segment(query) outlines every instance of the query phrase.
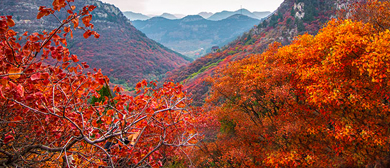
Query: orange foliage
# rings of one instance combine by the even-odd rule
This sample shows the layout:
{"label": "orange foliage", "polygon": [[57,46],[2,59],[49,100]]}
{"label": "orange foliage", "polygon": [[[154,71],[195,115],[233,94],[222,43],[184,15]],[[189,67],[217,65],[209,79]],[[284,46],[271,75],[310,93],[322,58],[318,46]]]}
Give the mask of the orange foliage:
{"label": "orange foliage", "polygon": [[[389,85],[390,65],[390,30],[381,28],[369,22],[365,23],[349,20],[338,21],[332,20],[315,36],[306,34],[298,37],[291,45],[282,47],[277,43],[270,45],[268,50],[262,54],[231,63],[227,68],[220,69],[216,78],[210,79],[213,83],[211,95],[205,107],[210,110],[209,115],[217,117],[220,123],[220,132],[216,138],[200,146],[200,151],[196,157],[199,165],[205,166],[230,167],[360,167],[381,162],[390,158],[390,122],[390,89]],[[383,5],[390,7],[388,2],[371,1],[364,6],[369,9],[373,6]],[[389,17],[384,12],[382,18]]]}

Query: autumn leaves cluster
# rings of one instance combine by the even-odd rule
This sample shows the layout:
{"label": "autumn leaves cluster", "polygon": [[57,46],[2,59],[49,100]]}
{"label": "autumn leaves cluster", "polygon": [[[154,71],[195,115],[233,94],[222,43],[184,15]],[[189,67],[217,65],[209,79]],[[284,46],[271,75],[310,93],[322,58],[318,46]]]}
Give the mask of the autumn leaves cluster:
{"label": "autumn leaves cluster", "polygon": [[155,82],[143,81],[137,84],[135,96],[124,95],[119,87],[109,88],[110,80],[97,69],[91,70],[86,62],[82,62],[66,48],[66,38],[72,38],[74,31],[84,31],[84,38],[100,37],[93,29],[91,13],[96,6],[86,6],[78,10],[72,4],[73,0],[54,0],[52,8],[41,6],[37,18],[56,16],[57,11],[66,11],[68,16],[58,23],[58,28],[40,33],[16,32],[11,29],[15,24],[11,16],[1,16],[0,24],[0,165],[15,167],[26,166],[96,167],[100,166],[123,167],[136,167],[140,166],[159,167],[163,165],[195,165],[201,167],[341,167],[388,166],[390,143],[390,82],[390,41],[389,2],[372,0],[353,4],[343,11],[346,18],[331,19],[315,36],[306,34],[298,37],[289,45],[283,46],[279,43],[272,44],[262,54],[252,54],[241,60],[232,62],[226,67],[219,69],[209,80],[212,85],[210,94],[202,110],[191,107],[192,102],[181,85],[168,82],[159,85]]}
{"label": "autumn leaves cluster", "polygon": [[[205,166],[228,167],[301,167],[358,167],[372,165],[387,167],[389,157],[388,153],[390,148],[389,78],[390,72],[390,33],[388,19],[389,2],[368,1],[354,4],[350,7],[357,9],[349,11],[349,19],[334,19],[330,21],[314,36],[306,34],[298,37],[290,45],[282,47],[278,42],[270,45],[267,51],[261,54],[255,54],[245,59],[231,63],[228,67],[220,70],[216,79],[211,79],[213,83],[212,92],[206,107],[210,110],[209,114],[215,116],[220,122],[220,130],[218,136],[210,142],[201,146],[203,154],[197,156],[199,164]],[[371,13],[362,17],[362,13]]]}
{"label": "autumn leaves cluster", "polygon": [[[90,12],[94,10],[95,6],[86,6],[78,10],[72,4],[73,0],[53,0],[53,7],[40,7],[37,18],[48,17],[57,17],[59,26],[53,30],[46,30],[41,33],[16,32],[11,29],[15,24],[11,16],[1,16],[0,21],[0,148],[0,165],[12,167],[91,167],[108,166],[115,167],[160,166],[173,156],[186,153],[188,146],[193,146],[199,137],[195,128],[194,109],[188,105],[191,101],[182,90],[183,86],[168,82],[157,88],[155,82],[142,81],[136,86],[137,96],[121,95],[122,89],[117,87],[109,89],[109,79],[96,69],[87,71],[89,65],[85,62],[80,63],[78,57],[70,53],[67,47],[67,38],[73,38],[73,31],[84,31],[84,39],[93,36],[99,38],[98,34],[92,30],[94,26],[91,22],[92,16]],[[66,11],[67,18],[60,18],[55,14],[59,11]],[[104,88],[109,91],[103,93]]]}

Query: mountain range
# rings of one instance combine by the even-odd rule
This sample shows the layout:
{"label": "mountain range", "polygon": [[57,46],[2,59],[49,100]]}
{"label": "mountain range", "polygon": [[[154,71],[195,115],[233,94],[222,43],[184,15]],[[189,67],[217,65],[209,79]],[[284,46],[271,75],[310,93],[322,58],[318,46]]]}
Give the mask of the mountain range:
{"label": "mountain range", "polygon": [[[71,53],[78,55],[81,62],[86,62],[93,68],[101,69],[104,74],[110,77],[112,82],[116,82],[122,84],[128,84],[131,86],[143,79],[156,79],[162,76],[168,71],[188,63],[189,59],[178,53],[173,51],[154,41],[148,38],[141,32],[136,29],[117,7],[97,0],[87,0],[83,1],[76,1],[72,3],[77,7],[82,7],[86,5],[95,5],[97,8],[92,12],[93,18],[91,23],[94,24],[94,30],[100,34],[100,38],[96,39],[92,38],[84,39],[82,30],[74,30],[74,39],[68,39],[68,47]],[[55,17],[49,16],[39,20],[36,19],[39,6],[51,6],[51,1],[43,0],[21,0],[17,1],[11,0],[2,0],[0,3],[0,15],[12,15],[16,23],[15,31],[22,33],[26,31],[30,32],[41,32],[44,30],[50,31],[59,26]],[[61,11],[57,17],[63,19],[65,11]]]}
{"label": "mountain range", "polygon": [[270,12],[253,12],[253,13],[246,9],[239,9],[241,10],[233,11],[224,11],[216,13],[206,19],[216,21],[225,19],[233,15],[238,14],[245,15],[249,17],[257,19],[261,19],[265,17],[270,14],[272,13]]}
{"label": "mountain range", "polygon": [[[260,12],[250,12],[249,10],[245,9],[239,9],[241,10],[233,11],[224,11],[215,13],[207,12],[201,12],[197,15],[201,16],[206,19],[216,21],[225,19],[236,14],[241,14],[255,19],[259,19],[259,20],[271,14],[272,13],[268,11]],[[153,17],[162,17],[164,18],[173,20],[174,19],[180,19],[185,17],[186,16],[181,14],[177,14],[163,13],[162,15],[156,16],[146,15],[141,13],[137,13],[129,11],[125,11],[127,12],[123,12],[126,17],[132,21],[139,20],[147,20]]]}
{"label": "mountain range", "polygon": [[161,17],[155,17],[145,21],[141,21],[137,20],[132,22],[135,27],[145,33],[150,38],[178,52],[190,57],[195,58],[205,54],[210,51],[211,46],[222,46],[233,40],[238,36],[244,32],[247,31],[259,23],[259,20],[243,15],[237,14],[225,19],[217,21],[208,20],[198,15],[193,15],[187,16],[181,19],[171,20]]}

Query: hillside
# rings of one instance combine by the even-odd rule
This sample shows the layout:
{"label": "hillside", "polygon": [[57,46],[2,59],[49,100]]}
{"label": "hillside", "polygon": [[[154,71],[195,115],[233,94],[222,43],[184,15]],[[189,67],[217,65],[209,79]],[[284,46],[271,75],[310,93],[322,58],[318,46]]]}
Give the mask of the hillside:
{"label": "hillside", "polygon": [[175,20],[171,20],[161,17],[157,17],[144,21],[134,21],[132,22],[135,27],[145,33],[150,38],[176,51],[188,56],[195,58],[206,53],[211,46],[221,46],[236,38],[244,32],[249,30],[255,25],[259,23],[259,20],[242,15],[235,15],[223,20],[217,21],[210,21],[198,15],[193,15],[191,16],[187,16],[181,19]]}
{"label": "hillside", "polygon": [[257,26],[222,48],[220,52],[212,53],[200,58],[188,65],[174,70],[168,73],[168,78],[185,84],[186,89],[193,94],[195,100],[199,100],[198,105],[201,105],[207,94],[208,90],[206,79],[212,75],[216,69],[223,67],[235,60],[240,60],[250,54],[262,53],[268,46],[270,44],[276,41],[281,43],[284,45],[289,44],[297,36],[305,33],[316,34],[321,27],[333,16],[335,15],[335,10],[338,6],[335,0],[328,1],[322,0],[285,0],[277,10],[273,14],[263,21]]}
{"label": "hillside", "polygon": [[[228,66],[218,69],[209,81],[211,86],[208,98],[203,106],[205,115],[209,120],[206,125],[210,126],[205,131],[206,139],[196,154],[197,167],[344,167],[358,167],[385,168],[390,167],[390,124],[390,87],[389,83],[390,69],[390,21],[390,1],[353,1],[349,0],[347,4],[341,4],[345,10],[337,11],[337,18],[326,22],[316,34],[316,26],[309,21],[320,20],[317,16],[322,16],[322,10],[312,11],[306,10],[333,5],[314,1],[298,1],[292,14],[297,14],[303,21],[303,28],[316,35],[306,34],[296,36],[290,44],[282,46],[279,42],[269,45],[266,51],[247,55],[244,59],[231,61]],[[335,3],[334,8],[340,7]]]}
{"label": "hillside", "polygon": [[206,19],[216,21],[225,19],[233,15],[237,14],[241,14],[255,19],[259,19],[259,20],[265,17],[269,14],[271,14],[271,12],[259,12],[253,13],[249,11],[246,9],[239,9],[241,10],[233,11],[227,11],[217,12]]}
{"label": "hillside", "polygon": [[[142,33],[132,26],[129,20],[123,15],[119,9],[112,5],[106,4],[96,0],[87,0],[85,1],[77,1],[73,3],[76,7],[81,7],[85,5],[93,5],[98,6],[93,13],[92,22],[95,26],[94,30],[100,34],[100,39],[84,39],[82,35],[83,31],[75,31],[75,39],[68,39],[68,46],[71,53],[79,55],[80,62],[87,62],[93,68],[101,68],[103,73],[111,78],[113,82],[124,84],[126,82],[131,85],[145,78],[150,79],[154,79],[158,78],[166,72],[189,62],[183,56],[166,48],[160,44],[148,38]],[[36,19],[38,8],[40,6],[51,6],[50,1],[44,0],[22,0],[18,1],[10,0],[2,0],[0,3],[0,15],[13,15],[17,26],[14,29],[20,32],[29,31],[29,32],[42,31],[43,29],[50,30],[59,25],[54,16],[45,17],[40,20]],[[59,18],[63,17],[60,13]]]}

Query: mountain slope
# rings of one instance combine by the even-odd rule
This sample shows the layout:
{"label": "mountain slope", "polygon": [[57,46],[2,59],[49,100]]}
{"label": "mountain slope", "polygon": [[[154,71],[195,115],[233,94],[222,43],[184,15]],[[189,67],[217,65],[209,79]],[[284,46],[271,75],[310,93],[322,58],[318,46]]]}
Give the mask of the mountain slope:
{"label": "mountain slope", "polygon": [[[272,12],[264,12],[262,17],[259,17],[258,15],[251,12],[246,9],[239,9],[241,10],[233,11],[226,11],[218,12],[207,18],[209,20],[211,20],[216,21],[225,19],[231,16],[236,14],[240,14],[245,15],[252,18],[259,19],[259,20],[271,13]],[[264,15],[265,14],[267,15]]]}
{"label": "mountain slope", "polygon": [[[131,85],[145,78],[150,79],[155,79],[168,71],[188,63],[183,56],[168,49],[156,42],[147,38],[145,35],[132,26],[129,20],[123,15],[119,9],[112,5],[106,4],[96,0],[88,0],[84,1],[75,1],[74,4],[78,9],[86,5],[93,5],[98,6],[93,13],[92,22],[95,26],[94,30],[101,35],[99,39],[84,39],[82,35],[83,31],[79,30],[75,30],[75,38],[68,41],[68,46],[72,54],[77,54],[81,62],[86,62],[93,68],[102,69],[103,73],[111,78],[113,82],[119,81],[126,82]],[[33,32],[45,30],[51,30],[59,25],[54,16],[45,17],[40,20],[36,20],[39,6],[51,6],[50,1],[44,0],[21,0],[17,1],[11,0],[2,0],[0,3],[1,8],[0,15],[13,15],[17,25],[15,28],[18,32],[28,31]],[[57,16],[61,19],[63,15]]]}
{"label": "mountain slope", "polygon": [[244,58],[250,54],[262,53],[268,46],[270,44],[274,42],[279,42],[284,45],[288,44],[293,40],[295,36],[306,33],[316,34],[321,27],[326,22],[332,17],[334,17],[335,11],[337,7],[337,0],[332,0],[328,1],[322,0],[285,0],[277,10],[270,16],[263,21],[256,27],[245,33],[239,38],[222,48],[220,52],[212,53],[200,58],[189,64],[180,68],[174,70],[168,73],[168,78],[183,83],[188,91],[194,94],[194,100],[199,100],[198,105],[201,105],[207,95],[208,89],[206,77],[207,78],[213,75],[215,70],[221,67],[227,66],[232,61]]}
{"label": "mountain slope", "polygon": [[150,19],[150,17],[142,14],[140,13],[136,13],[129,11],[125,11],[127,12],[123,12],[123,13],[128,19],[132,21],[137,20],[145,20]]}
{"label": "mountain slope", "polygon": [[145,33],[148,37],[155,40],[176,51],[189,56],[196,57],[196,54],[201,55],[205,54],[207,48],[217,45],[223,45],[232,40],[255,25],[260,21],[243,15],[235,15],[220,21],[213,21],[207,20],[198,15],[193,15],[191,16],[187,16],[181,19],[175,20],[169,20],[161,17],[157,17],[144,21],[134,21],[133,25],[138,29]]}

